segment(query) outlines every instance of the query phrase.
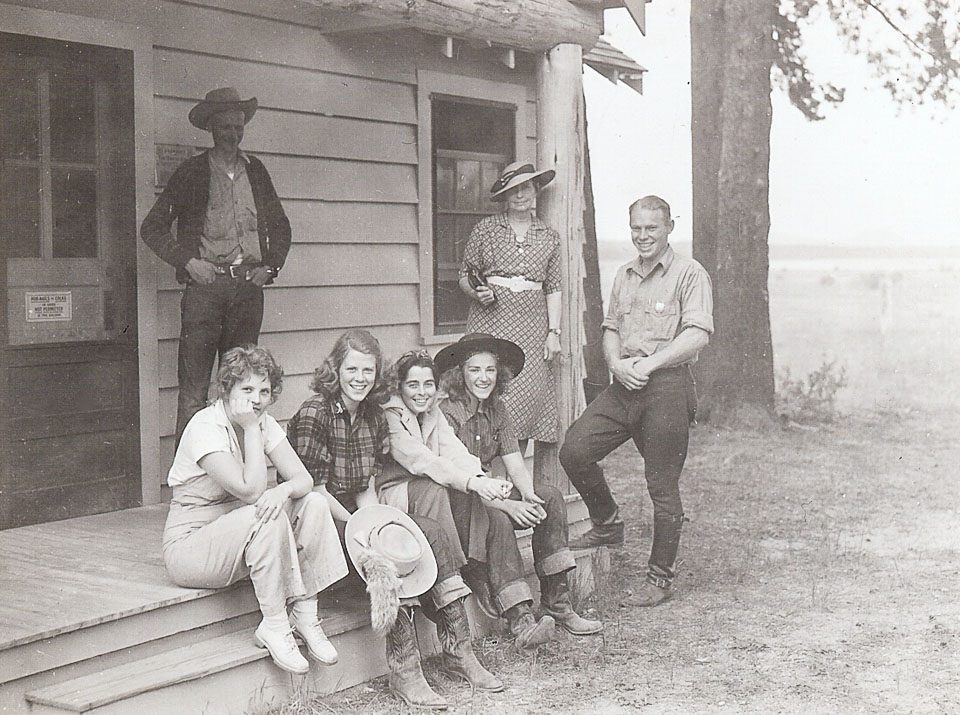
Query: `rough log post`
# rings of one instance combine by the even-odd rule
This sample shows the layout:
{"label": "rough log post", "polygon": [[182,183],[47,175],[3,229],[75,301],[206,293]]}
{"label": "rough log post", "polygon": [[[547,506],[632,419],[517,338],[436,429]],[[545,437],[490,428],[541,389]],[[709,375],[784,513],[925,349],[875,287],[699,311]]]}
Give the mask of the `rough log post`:
{"label": "rough log post", "polygon": [[[557,397],[559,406],[561,436],[583,409],[582,315],[584,310],[582,254],[585,233],[583,221],[584,115],[582,80],[582,49],[577,44],[560,44],[544,54],[540,60],[537,72],[538,87],[537,122],[538,146],[537,167],[553,167],[557,177],[538,197],[538,215],[560,233],[563,307],[561,325],[561,348]],[[535,455],[535,481],[555,485],[565,492],[568,485],[557,460],[557,446],[538,443]]]}

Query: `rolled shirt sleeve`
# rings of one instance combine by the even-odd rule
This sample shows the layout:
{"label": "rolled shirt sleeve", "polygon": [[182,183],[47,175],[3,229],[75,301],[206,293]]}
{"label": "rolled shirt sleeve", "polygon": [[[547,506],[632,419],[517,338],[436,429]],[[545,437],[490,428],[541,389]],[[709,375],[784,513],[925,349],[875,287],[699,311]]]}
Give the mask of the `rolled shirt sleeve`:
{"label": "rolled shirt sleeve", "polygon": [[695,327],[705,330],[709,335],[714,333],[712,283],[707,271],[698,264],[694,264],[687,267],[678,284],[678,296],[681,310],[680,331],[690,327]]}

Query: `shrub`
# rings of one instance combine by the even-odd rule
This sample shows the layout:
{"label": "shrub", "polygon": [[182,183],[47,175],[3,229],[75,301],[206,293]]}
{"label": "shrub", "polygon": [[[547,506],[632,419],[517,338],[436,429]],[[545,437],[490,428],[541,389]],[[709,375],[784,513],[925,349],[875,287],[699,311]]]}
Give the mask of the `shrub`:
{"label": "shrub", "polygon": [[831,422],[837,417],[836,398],[839,391],[847,385],[846,371],[844,366],[838,364],[836,360],[824,361],[819,367],[804,378],[793,379],[788,367],[778,371],[776,378],[776,410],[781,419],[791,421],[804,423],[819,422]]}

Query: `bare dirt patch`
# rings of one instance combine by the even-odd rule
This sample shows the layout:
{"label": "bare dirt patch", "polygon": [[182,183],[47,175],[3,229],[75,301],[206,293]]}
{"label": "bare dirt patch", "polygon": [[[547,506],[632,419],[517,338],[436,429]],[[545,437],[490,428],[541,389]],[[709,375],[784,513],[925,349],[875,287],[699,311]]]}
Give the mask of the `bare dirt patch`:
{"label": "bare dirt patch", "polygon": [[[428,667],[426,676],[451,702],[451,712],[514,713],[575,712],[821,712],[960,712],[960,558],[960,483],[957,479],[956,417],[910,411],[899,415],[864,413],[816,430],[730,431],[700,427],[693,432],[691,453],[682,483],[687,515],[675,598],[650,611],[620,606],[637,584],[648,554],[650,508],[640,473],[642,463],[630,444],[610,456],[604,464],[628,519],[627,547],[613,553],[613,571],[587,604],[598,608],[607,626],[601,637],[575,638],[565,634],[536,654],[520,654],[506,641],[493,637],[475,643],[481,658],[506,682],[507,691],[494,695],[474,694]],[[303,712],[386,713],[405,712],[381,680],[312,702]]]}

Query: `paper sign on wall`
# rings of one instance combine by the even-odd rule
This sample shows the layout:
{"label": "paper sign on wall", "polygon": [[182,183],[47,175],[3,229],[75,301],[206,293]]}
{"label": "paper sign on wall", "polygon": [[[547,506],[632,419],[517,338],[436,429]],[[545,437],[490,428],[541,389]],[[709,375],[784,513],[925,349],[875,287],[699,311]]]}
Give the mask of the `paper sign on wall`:
{"label": "paper sign on wall", "polygon": [[60,291],[56,292],[25,292],[26,322],[72,321],[72,291]]}
{"label": "paper sign on wall", "polygon": [[203,150],[191,146],[167,144],[156,144],[156,186],[161,187],[165,186],[176,169],[186,160],[200,153]]}

